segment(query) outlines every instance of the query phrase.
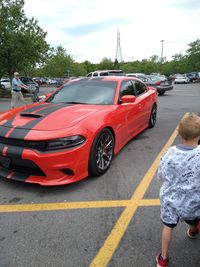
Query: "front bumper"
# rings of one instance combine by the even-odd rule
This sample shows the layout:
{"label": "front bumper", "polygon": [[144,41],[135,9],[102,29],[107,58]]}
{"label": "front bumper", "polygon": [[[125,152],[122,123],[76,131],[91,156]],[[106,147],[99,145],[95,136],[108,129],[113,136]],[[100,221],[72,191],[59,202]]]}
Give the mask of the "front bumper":
{"label": "front bumper", "polygon": [[[38,151],[30,149],[25,148],[21,148],[10,146],[6,149],[1,144],[0,151],[0,176],[9,179],[31,183],[35,183],[46,186],[59,185],[67,184],[75,182],[84,178],[88,176],[88,162],[90,149],[89,148],[87,142],[80,146],[73,149],[68,150],[56,151],[46,153],[42,153]],[[9,159],[6,161],[3,159]]]}

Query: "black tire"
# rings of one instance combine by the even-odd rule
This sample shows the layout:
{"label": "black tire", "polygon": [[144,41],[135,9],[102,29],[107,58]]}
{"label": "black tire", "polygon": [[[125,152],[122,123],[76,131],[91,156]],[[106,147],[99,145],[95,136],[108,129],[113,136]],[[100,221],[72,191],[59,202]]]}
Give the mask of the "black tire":
{"label": "black tire", "polygon": [[109,129],[105,128],[96,136],[93,142],[92,147],[90,152],[89,165],[89,174],[92,176],[99,176],[105,173],[109,168],[111,164],[114,154],[114,137],[112,133]]}
{"label": "black tire", "polygon": [[159,95],[164,95],[166,91],[162,91],[157,94]]}
{"label": "black tire", "polygon": [[152,108],[149,120],[149,128],[153,128],[154,127],[156,123],[157,113],[157,106],[155,103]]}
{"label": "black tire", "polygon": [[5,89],[5,85],[1,84],[0,87],[1,89]]}

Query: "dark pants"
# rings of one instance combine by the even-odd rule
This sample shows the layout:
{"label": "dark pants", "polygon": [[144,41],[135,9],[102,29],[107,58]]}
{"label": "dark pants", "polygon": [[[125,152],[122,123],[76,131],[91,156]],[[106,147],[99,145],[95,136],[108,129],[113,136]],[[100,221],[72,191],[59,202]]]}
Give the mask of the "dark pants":
{"label": "dark pants", "polygon": [[[200,219],[196,218],[192,220],[185,220],[185,222],[189,225],[193,226],[198,225],[198,224],[200,221]],[[162,223],[170,228],[173,228],[177,226],[178,222],[175,224],[169,224],[162,221]]]}

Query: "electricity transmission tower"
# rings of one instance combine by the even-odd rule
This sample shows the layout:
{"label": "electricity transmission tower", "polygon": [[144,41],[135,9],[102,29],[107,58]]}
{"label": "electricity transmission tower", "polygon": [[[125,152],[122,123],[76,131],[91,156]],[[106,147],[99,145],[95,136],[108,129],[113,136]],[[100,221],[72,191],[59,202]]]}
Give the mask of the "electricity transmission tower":
{"label": "electricity transmission tower", "polygon": [[117,34],[117,45],[116,52],[115,61],[122,62],[123,61],[121,48],[120,41],[120,32],[118,29]]}

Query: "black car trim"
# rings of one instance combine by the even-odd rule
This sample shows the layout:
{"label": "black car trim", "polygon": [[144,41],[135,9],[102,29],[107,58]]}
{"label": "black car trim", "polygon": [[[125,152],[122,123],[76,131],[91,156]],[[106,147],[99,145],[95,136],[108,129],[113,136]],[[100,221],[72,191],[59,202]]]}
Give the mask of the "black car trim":
{"label": "black car trim", "polygon": [[5,177],[3,178],[7,178],[10,173],[11,173],[11,171],[0,166],[0,176]]}
{"label": "black car trim", "polygon": [[[12,180],[21,181],[25,182],[30,175],[26,174],[24,174],[16,172],[13,173],[11,170],[6,169],[2,167],[0,167],[0,176],[4,178],[10,179]],[[12,172],[12,176],[10,178],[9,176]]]}

